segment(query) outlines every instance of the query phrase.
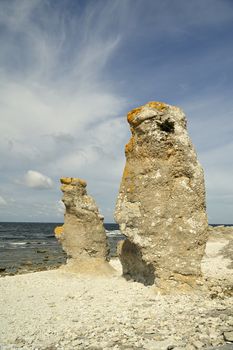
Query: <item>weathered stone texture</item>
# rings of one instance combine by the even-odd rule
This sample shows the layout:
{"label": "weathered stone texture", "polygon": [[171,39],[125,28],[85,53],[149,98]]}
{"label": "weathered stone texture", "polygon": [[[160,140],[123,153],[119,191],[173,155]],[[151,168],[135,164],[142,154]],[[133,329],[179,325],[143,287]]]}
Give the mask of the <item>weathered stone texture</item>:
{"label": "weathered stone texture", "polygon": [[61,178],[61,189],[63,193],[62,201],[64,202],[66,210],[65,214],[63,227],[57,228],[55,230],[55,234],[61,243],[68,257],[68,266],[75,270],[78,272],[86,272],[108,270],[107,260],[108,250],[107,241],[105,231],[103,224],[103,217],[100,215],[94,199],[87,194],[86,187],[86,182],[77,178]]}
{"label": "weathered stone texture", "polygon": [[208,235],[208,229],[205,202],[205,192],[203,171],[197,159],[195,151],[187,132],[185,115],[180,108],[172,106],[159,102],[151,102],[130,112],[127,118],[131,128],[132,136],[125,148],[126,162],[116,206],[115,215],[116,222],[120,224],[120,228],[127,238],[126,242],[122,244],[120,256],[122,261],[124,274],[129,277],[149,284],[153,283],[153,279],[158,283],[165,280],[183,280],[183,276],[192,276],[196,277],[201,275],[200,265]]}

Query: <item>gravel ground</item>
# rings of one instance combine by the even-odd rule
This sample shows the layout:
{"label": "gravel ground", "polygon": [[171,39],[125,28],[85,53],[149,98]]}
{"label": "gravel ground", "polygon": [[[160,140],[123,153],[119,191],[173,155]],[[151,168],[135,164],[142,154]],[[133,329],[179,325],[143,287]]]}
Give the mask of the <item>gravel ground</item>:
{"label": "gravel ground", "polygon": [[219,236],[215,235],[208,243],[206,253],[202,266],[205,275],[204,284],[207,288],[187,294],[178,294],[164,295],[156,294],[154,286],[145,286],[139,283],[127,281],[120,276],[120,266],[118,261],[114,260],[112,264],[118,271],[117,275],[109,277],[78,276],[71,273],[66,273],[60,269],[13,276],[0,277],[0,350],[26,349],[69,350],[78,349],[125,349],[177,350],[212,349],[233,350],[233,299],[232,266],[229,255],[232,246],[233,236],[225,237],[225,241]]}
{"label": "gravel ground", "polygon": [[74,274],[64,273],[59,270],[51,270],[52,271],[39,272],[11,277],[4,277],[0,279],[1,295],[1,308],[0,312],[1,320],[0,339],[1,349],[114,349],[176,349],[197,349],[220,345],[226,343],[226,336],[233,341],[233,297],[213,297],[213,294],[197,293],[164,296],[156,294],[153,286],[147,287],[135,282],[128,282],[119,276],[112,277],[86,278],[78,277]]}

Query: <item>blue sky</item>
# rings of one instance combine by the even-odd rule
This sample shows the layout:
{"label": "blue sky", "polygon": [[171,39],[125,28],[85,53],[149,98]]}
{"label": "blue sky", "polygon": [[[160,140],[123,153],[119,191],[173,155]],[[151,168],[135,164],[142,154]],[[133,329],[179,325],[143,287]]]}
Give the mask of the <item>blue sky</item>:
{"label": "blue sky", "polygon": [[232,0],[81,0],[0,0],[0,38],[1,42],[0,61],[0,160],[0,221],[63,221],[63,212],[59,180],[62,175],[84,178],[88,183],[88,192],[93,195],[107,222],[113,221],[113,212],[124,163],[124,145],[131,135],[124,115],[132,108],[153,100],[180,106],[186,113],[189,131],[205,173],[209,223],[233,223],[233,165],[232,161],[233,147],[233,101],[232,97],[233,87],[233,4]]}

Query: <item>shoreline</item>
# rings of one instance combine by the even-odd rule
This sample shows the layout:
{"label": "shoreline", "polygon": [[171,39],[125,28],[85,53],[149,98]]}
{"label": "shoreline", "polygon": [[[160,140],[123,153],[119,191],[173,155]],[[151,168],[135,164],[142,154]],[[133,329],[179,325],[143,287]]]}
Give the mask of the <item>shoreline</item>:
{"label": "shoreline", "polygon": [[[27,225],[25,232],[24,229],[24,224],[19,226],[16,224],[9,228],[2,225],[0,233],[0,276],[15,276],[13,275],[40,271],[44,271],[56,268],[66,263],[66,254],[62,249],[62,247],[57,240],[53,232],[54,228],[54,225],[48,224],[48,226],[39,224]],[[110,250],[109,257],[116,256],[116,247],[118,240],[123,239],[121,233],[117,234],[116,225],[112,224],[108,224],[106,231]],[[112,232],[108,230],[112,228]]]}
{"label": "shoreline", "polygon": [[[54,247],[42,246],[36,249],[31,249],[31,260],[30,255],[27,259],[24,257],[25,249],[21,249],[15,259],[15,262],[13,261],[6,266],[0,266],[0,278],[7,276],[12,276],[19,275],[41,271],[48,271],[53,270],[58,268],[66,263],[66,255],[61,246],[54,237],[55,247],[54,251]],[[219,238],[223,242],[225,238],[233,236],[233,226],[221,225],[209,225],[210,239],[215,241]],[[108,232],[108,236],[107,234],[110,250],[109,259],[117,258],[117,242],[122,239],[123,235],[119,233],[119,235],[115,235]],[[233,250],[232,248],[228,254],[233,256]],[[23,261],[20,263],[16,262],[16,259],[20,259]],[[10,250],[9,255],[12,254]],[[110,238],[112,241],[110,244]]]}

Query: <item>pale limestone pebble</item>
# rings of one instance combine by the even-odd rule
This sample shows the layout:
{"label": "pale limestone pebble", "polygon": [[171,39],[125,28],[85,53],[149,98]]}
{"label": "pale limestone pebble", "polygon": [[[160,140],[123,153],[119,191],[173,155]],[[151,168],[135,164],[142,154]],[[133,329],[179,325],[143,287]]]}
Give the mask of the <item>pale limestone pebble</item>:
{"label": "pale limestone pebble", "polygon": [[229,342],[232,342],[233,344],[233,328],[231,331],[227,331],[223,333],[224,337],[225,340]]}
{"label": "pale limestone pebble", "polygon": [[203,172],[187,132],[185,115],[181,109],[161,102],[150,102],[145,105],[135,109],[128,113],[127,118],[131,128],[132,136],[125,148],[126,156],[126,162],[116,206],[115,217],[127,239],[121,246],[120,256],[123,267],[123,274],[127,277],[148,284],[155,284],[161,289],[169,291],[179,288],[193,288],[197,281],[201,276],[201,260],[203,256],[208,235],[208,228],[205,204],[205,192]]}

